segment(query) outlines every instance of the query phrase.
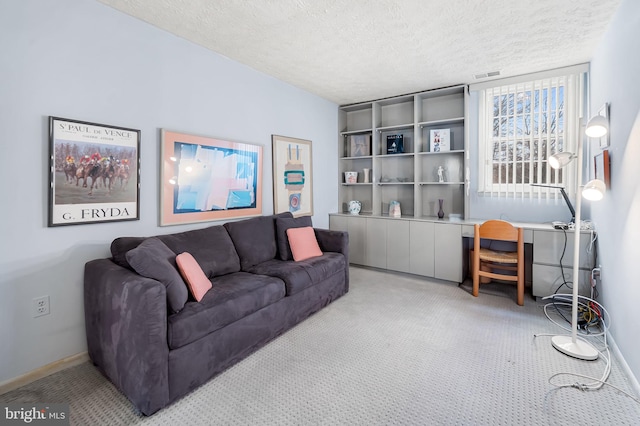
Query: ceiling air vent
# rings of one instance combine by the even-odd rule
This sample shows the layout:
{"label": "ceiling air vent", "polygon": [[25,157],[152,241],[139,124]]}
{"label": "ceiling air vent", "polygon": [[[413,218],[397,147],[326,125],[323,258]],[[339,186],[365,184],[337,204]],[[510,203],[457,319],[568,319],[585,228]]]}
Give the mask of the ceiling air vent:
{"label": "ceiling air vent", "polygon": [[500,71],[495,71],[491,72],[483,73],[479,74],[475,74],[474,77],[476,80],[486,78],[498,76],[501,74]]}

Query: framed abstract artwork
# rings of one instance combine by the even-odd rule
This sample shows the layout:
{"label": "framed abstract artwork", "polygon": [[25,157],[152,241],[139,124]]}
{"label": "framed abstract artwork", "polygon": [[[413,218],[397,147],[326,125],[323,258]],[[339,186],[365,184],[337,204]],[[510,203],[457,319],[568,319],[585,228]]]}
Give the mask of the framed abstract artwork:
{"label": "framed abstract artwork", "polygon": [[255,144],[236,142],[161,129],[161,178],[160,225],[164,226],[262,215],[262,199],[263,147]]}
{"label": "framed abstract artwork", "polygon": [[273,162],[274,214],[288,211],[292,213],[294,217],[313,215],[312,145],[311,141],[276,135],[272,135]]}
{"label": "framed abstract artwork", "polygon": [[48,227],[56,226],[132,220],[138,220],[140,216],[139,199],[140,130],[67,119],[50,116],[49,121],[50,162],[49,175],[49,208]]}

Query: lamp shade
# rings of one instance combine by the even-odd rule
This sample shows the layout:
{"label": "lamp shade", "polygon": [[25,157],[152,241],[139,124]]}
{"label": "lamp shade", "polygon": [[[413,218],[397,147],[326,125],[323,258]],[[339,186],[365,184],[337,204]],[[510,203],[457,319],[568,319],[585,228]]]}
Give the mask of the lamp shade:
{"label": "lamp shade", "polygon": [[573,153],[567,152],[559,152],[549,157],[548,162],[550,167],[554,169],[559,169],[565,166],[569,163],[576,157]]}
{"label": "lamp shade", "polygon": [[592,117],[587,124],[585,131],[586,135],[593,138],[598,138],[603,136],[607,134],[609,126],[607,118],[601,115],[597,115]]}
{"label": "lamp shade", "polygon": [[601,180],[597,179],[593,179],[587,183],[584,187],[582,191],[582,195],[585,199],[593,201],[597,201],[603,199],[606,188],[605,183]]}

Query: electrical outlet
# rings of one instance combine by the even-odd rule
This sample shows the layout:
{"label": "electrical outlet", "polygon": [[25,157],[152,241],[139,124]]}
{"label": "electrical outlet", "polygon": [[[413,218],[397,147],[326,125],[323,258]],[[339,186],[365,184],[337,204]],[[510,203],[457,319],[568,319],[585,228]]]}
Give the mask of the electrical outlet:
{"label": "electrical outlet", "polygon": [[50,300],[49,296],[41,296],[32,300],[32,313],[34,318],[50,314]]}

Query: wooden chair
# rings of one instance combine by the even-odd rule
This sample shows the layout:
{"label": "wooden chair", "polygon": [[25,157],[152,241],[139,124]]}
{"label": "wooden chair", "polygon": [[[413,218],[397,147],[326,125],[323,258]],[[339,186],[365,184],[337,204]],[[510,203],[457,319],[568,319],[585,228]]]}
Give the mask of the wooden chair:
{"label": "wooden chair", "polygon": [[[522,306],[524,302],[524,246],[523,229],[515,227],[508,222],[500,220],[490,220],[474,226],[474,247],[471,254],[473,275],[473,296],[478,297],[481,276],[497,280],[512,281],[517,282],[517,304]],[[480,239],[515,242],[517,247],[516,252],[493,250],[489,248],[480,248]],[[508,271],[515,271],[517,275],[496,273],[495,270]]]}

